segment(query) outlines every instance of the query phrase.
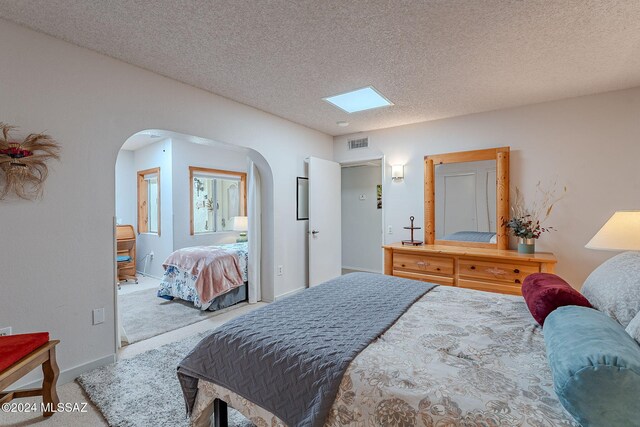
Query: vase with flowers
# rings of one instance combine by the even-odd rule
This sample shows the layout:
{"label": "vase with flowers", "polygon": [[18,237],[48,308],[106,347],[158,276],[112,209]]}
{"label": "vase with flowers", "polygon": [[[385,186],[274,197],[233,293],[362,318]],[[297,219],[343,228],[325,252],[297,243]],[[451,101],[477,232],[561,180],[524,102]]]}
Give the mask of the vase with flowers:
{"label": "vase with flowers", "polygon": [[555,184],[549,189],[544,189],[539,181],[536,187],[536,197],[534,202],[530,207],[525,206],[524,196],[518,187],[515,187],[515,192],[514,203],[511,209],[513,215],[504,224],[518,240],[518,252],[522,253],[531,254],[535,252],[535,242],[543,233],[553,231],[553,227],[543,225],[550,215],[554,206],[566,193],[566,187],[564,187],[560,195],[557,195]]}

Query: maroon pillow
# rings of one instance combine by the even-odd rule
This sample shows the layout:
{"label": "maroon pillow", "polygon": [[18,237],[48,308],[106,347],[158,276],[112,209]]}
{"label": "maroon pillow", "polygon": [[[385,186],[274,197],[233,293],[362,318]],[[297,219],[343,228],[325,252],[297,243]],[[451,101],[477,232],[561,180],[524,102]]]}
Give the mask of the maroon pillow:
{"label": "maroon pillow", "polygon": [[573,305],[593,308],[588,300],[561,278],[557,275],[546,273],[535,273],[526,277],[522,285],[522,293],[529,310],[536,321],[542,326],[547,316],[558,307]]}

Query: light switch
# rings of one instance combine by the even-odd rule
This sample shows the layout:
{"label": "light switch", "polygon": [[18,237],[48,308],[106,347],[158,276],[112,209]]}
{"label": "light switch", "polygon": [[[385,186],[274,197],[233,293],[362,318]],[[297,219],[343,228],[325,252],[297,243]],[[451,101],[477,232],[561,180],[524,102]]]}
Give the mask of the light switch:
{"label": "light switch", "polygon": [[94,309],[93,312],[93,325],[97,325],[105,322],[105,310],[104,308],[100,308],[98,309]]}
{"label": "light switch", "polygon": [[359,197],[360,200],[366,200],[366,196],[365,194],[361,194]]}

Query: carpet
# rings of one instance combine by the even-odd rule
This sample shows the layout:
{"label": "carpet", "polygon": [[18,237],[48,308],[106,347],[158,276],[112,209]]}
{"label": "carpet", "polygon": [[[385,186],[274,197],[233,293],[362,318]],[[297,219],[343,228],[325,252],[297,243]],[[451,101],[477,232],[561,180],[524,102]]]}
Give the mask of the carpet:
{"label": "carpet", "polygon": [[201,321],[220,312],[204,311],[195,308],[192,303],[176,299],[172,301],[157,297],[157,289],[153,288],[117,296],[119,300],[119,310],[122,314],[123,326],[130,344]]}
{"label": "carpet", "polygon": [[[176,374],[177,365],[193,348],[203,338],[211,332],[204,332],[170,344],[165,345],[111,365],[105,366],[81,375],[77,380],[90,399],[102,413],[110,427],[138,427],[142,426],[173,427],[188,426],[183,396]],[[229,427],[249,427],[254,425],[238,412],[229,407]]]}

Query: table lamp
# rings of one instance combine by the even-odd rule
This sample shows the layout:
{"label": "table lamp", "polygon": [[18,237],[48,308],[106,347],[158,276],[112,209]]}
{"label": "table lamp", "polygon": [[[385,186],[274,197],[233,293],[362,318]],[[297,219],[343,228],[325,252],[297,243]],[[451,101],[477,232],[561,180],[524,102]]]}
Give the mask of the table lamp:
{"label": "table lamp", "polygon": [[248,216],[237,216],[232,218],[232,229],[235,231],[240,231],[239,235],[240,237],[235,242],[246,242],[247,240],[248,220]]}
{"label": "table lamp", "polygon": [[636,210],[634,211],[617,211],[585,246],[585,248],[612,251],[640,251],[640,211]]}

